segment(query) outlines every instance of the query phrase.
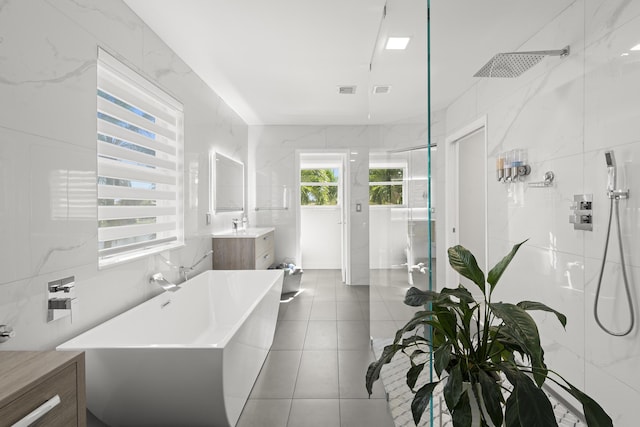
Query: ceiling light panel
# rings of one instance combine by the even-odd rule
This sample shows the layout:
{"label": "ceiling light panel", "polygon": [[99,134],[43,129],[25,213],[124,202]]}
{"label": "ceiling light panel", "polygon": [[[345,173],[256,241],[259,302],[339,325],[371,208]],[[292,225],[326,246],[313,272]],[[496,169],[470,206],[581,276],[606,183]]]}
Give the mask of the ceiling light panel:
{"label": "ceiling light panel", "polygon": [[410,37],[389,37],[386,44],[385,49],[390,50],[405,50],[410,40]]}

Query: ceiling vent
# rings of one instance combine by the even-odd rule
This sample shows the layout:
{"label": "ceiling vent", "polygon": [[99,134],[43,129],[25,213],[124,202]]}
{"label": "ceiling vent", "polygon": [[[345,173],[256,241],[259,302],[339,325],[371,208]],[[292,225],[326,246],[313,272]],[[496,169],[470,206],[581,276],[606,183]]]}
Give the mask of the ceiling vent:
{"label": "ceiling vent", "polygon": [[356,90],[357,86],[339,86],[338,89],[338,93],[348,95],[346,94],[352,95],[356,93]]}
{"label": "ceiling vent", "polygon": [[390,92],[391,86],[389,85],[378,85],[373,87],[373,93],[376,94],[386,94]]}

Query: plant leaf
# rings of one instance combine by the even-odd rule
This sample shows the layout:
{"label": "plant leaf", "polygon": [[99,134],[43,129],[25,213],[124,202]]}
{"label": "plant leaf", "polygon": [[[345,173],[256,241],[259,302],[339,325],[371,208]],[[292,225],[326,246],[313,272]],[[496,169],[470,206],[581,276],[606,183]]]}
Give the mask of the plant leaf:
{"label": "plant leaf", "polygon": [[440,293],[442,296],[449,295],[457,297],[462,303],[468,304],[473,303],[477,303],[477,302],[469,291],[463,286],[460,284],[458,288],[443,288]]}
{"label": "plant leaf", "polygon": [[438,320],[443,331],[449,338],[451,340],[455,340],[457,335],[457,317],[449,310],[445,308],[441,308],[437,310],[435,316]]}
{"label": "plant leaf", "polygon": [[448,254],[449,262],[453,269],[476,284],[481,289],[484,294],[485,291],[485,279],[484,274],[480,268],[479,268],[476,260],[472,253],[461,245],[457,245],[448,249]]}
{"label": "plant leaf", "polygon": [[499,262],[490,270],[487,277],[487,281],[490,285],[490,294],[492,293],[500,278],[507,267],[517,252],[521,245],[525,243],[529,239],[513,246],[512,250]]}
{"label": "plant leaf", "polygon": [[428,383],[423,386],[417,391],[411,404],[411,408],[414,421],[417,426],[419,422],[430,401],[433,391],[439,382],[431,382],[433,383]]}
{"label": "plant leaf", "polygon": [[406,382],[410,389],[413,391],[414,388],[420,374],[423,370],[425,366],[425,363],[421,363],[423,364],[414,365],[407,371],[406,378]]}
{"label": "plant leaf", "polygon": [[450,362],[451,358],[452,344],[447,344],[437,348],[434,352],[434,367],[437,375],[440,377],[442,373],[448,366]]}
{"label": "plant leaf", "polygon": [[500,387],[494,378],[482,370],[478,370],[478,379],[481,387],[483,400],[488,414],[495,426],[502,426],[503,416],[501,403],[503,399]]}
{"label": "plant leaf", "polygon": [[[504,372],[508,379],[514,386],[510,399],[515,396],[515,400],[510,403],[516,407],[520,425],[528,427],[557,427],[557,424],[551,403],[545,393],[525,374],[512,366],[505,364],[500,364]],[[513,416],[511,413],[508,418]]]}
{"label": "plant leaf", "polygon": [[429,324],[431,317],[436,312],[430,311],[420,311],[415,314],[413,318],[408,321],[403,327],[397,331],[394,340],[395,344],[399,343],[402,339],[404,334],[413,330],[419,326]]}
{"label": "plant leaf", "polygon": [[428,291],[423,291],[412,286],[406,293],[404,301],[405,304],[411,306],[415,307],[424,305],[440,298],[440,294],[438,292],[427,290]]}
{"label": "plant leaf", "polygon": [[456,406],[451,410],[451,407],[449,407],[451,412],[454,427],[471,427],[472,423],[472,416],[470,402],[470,398],[469,393],[464,392],[460,398]]}
{"label": "plant leaf", "polygon": [[389,363],[394,356],[402,347],[394,345],[390,345],[384,347],[383,351],[379,359],[371,363],[368,368],[365,376],[366,386],[369,396],[371,396],[372,392],[373,384],[379,377],[381,370],[384,365]]}
{"label": "plant leaf", "polygon": [[537,310],[549,312],[554,313],[564,328],[566,328],[567,319],[565,315],[549,307],[544,304],[539,302],[529,301],[522,301],[516,305],[520,307],[525,310]]}
{"label": "plant leaf", "polygon": [[516,395],[512,393],[506,401],[505,416],[505,427],[522,427],[519,420]]}
{"label": "plant leaf", "polygon": [[602,407],[590,397],[578,389],[561,376],[557,374],[568,386],[567,387],[554,380],[558,385],[564,389],[581,402],[588,427],[613,427],[612,420]]}
{"label": "plant leaf", "polygon": [[544,353],[540,344],[539,333],[535,322],[531,316],[523,309],[513,304],[505,303],[491,303],[490,308],[496,316],[503,320],[502,330],[511,338],[516,340],[517,344],[524,349],[531,360],[534,373],[534,378],[538,386],[542,386],[546,378],[547,370],[544,360]]}
{"label": "plant leaf", "polygon": [[448,377],[447,376],[447,381],[444,387],[443,392],[447,406],[450,410],[456,407],[458,403],[463,392],[463,381],[461,367],[458,362],[451,370]]}

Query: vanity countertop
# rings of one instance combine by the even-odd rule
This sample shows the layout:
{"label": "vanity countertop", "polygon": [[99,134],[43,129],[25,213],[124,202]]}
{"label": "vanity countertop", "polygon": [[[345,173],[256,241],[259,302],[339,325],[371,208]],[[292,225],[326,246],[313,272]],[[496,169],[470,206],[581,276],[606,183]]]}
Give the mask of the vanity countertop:
{"label": "vanity countertop", "polygon": [[235,231],[231,230],[217,233],[213,233],[213,238],[257,238],[275,230],[275,227],[257,227],[253,228],[248,228],[244,230],[239,230]]}

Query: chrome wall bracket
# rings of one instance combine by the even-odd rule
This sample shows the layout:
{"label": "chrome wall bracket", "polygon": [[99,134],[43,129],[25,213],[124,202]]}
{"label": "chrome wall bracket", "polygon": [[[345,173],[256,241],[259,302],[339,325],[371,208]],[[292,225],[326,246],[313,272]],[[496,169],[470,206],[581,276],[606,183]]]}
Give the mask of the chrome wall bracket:
{"label": "chrome wall bracket", "polygon": [[574,195],[574,199],[573,203],[570,207],[572,213],[569,217],[569,222],[573,224],[575,230],[593,231],[593,219],[592,215],[593,211],[592,207],[593,199],[593,194],[580,194],[578,195]]}

